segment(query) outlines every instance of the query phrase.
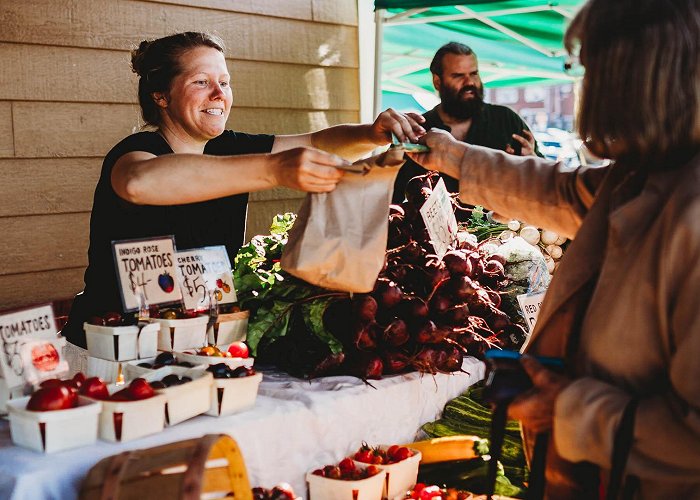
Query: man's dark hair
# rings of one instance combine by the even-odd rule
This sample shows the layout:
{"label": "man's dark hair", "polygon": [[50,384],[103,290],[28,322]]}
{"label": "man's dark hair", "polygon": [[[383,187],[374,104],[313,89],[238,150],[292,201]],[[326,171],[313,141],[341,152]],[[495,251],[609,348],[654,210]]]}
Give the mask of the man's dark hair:
{"label": "man's dark hair", "polygon": [[430,66],[431,73],[435,75],[442,76],[443,68],[442,62],[445,55],[449,53],[457,55],[475,55],[474,51],[468,46],[458,42],[453,41],[446,44],[439,48],[435,54]]}

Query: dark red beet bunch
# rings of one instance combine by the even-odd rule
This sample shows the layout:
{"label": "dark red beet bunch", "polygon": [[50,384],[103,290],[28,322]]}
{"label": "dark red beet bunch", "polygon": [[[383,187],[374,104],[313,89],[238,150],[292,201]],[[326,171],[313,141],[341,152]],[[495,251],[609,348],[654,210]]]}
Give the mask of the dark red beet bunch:
{"label": "dark red beet bunch", "polygon": [[[477,246],[465,241],[449,251],[441,258],[436,256],[419,210],[430,195],[439,176],[435,171],[410,179],[406,188],[406,202],[390,207],[388,244],[386,263],[371,293],[355,295],[350,303],[346,304],[350,319],[336,332],[343,343],[346,357],[340,370],[364,379],[379,378],[383,375],[415,370],[431,373],[456,371],[461,369],[463,354],[481,357],[488,348],[518,349],[525,339],[525,331],[500,310],[500,292],[507,283],[503,258],[484,256]],[[336,318],[328,318],[330,323],[335,323]]]}

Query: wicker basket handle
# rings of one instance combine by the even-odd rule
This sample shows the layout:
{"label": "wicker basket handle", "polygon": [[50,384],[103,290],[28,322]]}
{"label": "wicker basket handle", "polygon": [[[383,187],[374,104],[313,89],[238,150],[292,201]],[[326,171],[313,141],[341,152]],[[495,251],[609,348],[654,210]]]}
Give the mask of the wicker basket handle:
{"label": "wicker basket handle", "polygon": [[132,449],[132,451],[126,451],[112,457],[110,461],[102,487],[100,496],[101,500],[116,500],[119,498],[120,486],[121,481],[126,471],[129,460],[130,460],[135,453]]}
{"label": "wicker basket handle", "polygon": [[208,458],[211,448],[222,436],[218,434],[209,434],[204,436],[199,440],[191,457],[187,468],[183,475],[182,492],[181,500],[200,500],[204,473],[205,464]]}

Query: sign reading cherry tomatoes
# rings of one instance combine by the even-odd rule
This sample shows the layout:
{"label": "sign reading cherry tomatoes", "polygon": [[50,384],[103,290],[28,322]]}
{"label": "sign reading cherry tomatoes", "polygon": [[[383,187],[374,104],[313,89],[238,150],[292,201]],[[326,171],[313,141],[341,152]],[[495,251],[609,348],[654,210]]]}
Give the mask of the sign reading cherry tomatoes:
{"label": "sign reading cherry tomatoes", "polygon": [[176,262],[178,274],[178,279],[186,309],[200,310],[209,308],[210,302],[217,304],[227,304],[235,302],[237,299],[233,283],[232,270],[226,247],[222,245],[180,251],[176,252]]}

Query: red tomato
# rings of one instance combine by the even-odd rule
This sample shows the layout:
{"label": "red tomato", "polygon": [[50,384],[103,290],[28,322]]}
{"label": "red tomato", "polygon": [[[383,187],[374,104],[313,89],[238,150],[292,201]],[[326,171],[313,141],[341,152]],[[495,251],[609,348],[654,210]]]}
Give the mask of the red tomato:
{"label": "red tomato", "polygon": [[228,353],[230,353],[232,357],[237,358],[247,358],[249,355],[249,351],[248,347],[243,341],[232,342],[228,348]]}
{"label": "red tomato", "polygon": [[109,393],[104,381],[97,377],[90,377],[84,381],[80,388],[80,394],[89,397],[100,400],[105,400],[109,398]]}
{"label": "red tomato", "polygon": [[413,452],[409,449],[406,447],[401,447],[395,452],[394,459],[397,462],[399,462],[413,456]]}
{"label": "red tomato", "polygon": [[360,462],[367,463],[372,463],[373,459],[373,455],[372,451],[368,449],[364,450],[361,449],[361,450],[355,453],[354,458],[356,460]]}
{"label": "red tomato", "polygon": [[350,458],[344,458],[339,464],[338,466],[343,474],[347,476],[348,475],[353,473],[356,469],[355,462]]}
{"label": "red tomato", "polygon": [[145,379],[141,378],[135,378],[130,384],[128,388],[128,393],[131,397],[131,399],[136,400],[146,399],[151,397],[155,395],[155,392],[149,383]]}
{"label": "red tomato", "polygon": [[34,411],[49,411],[66,409],[74,407],[78,400],[67,387],[63,385],[54,385],[56,386],[45,387],[41,388],[32,394],[27,404],[27,410]]}

